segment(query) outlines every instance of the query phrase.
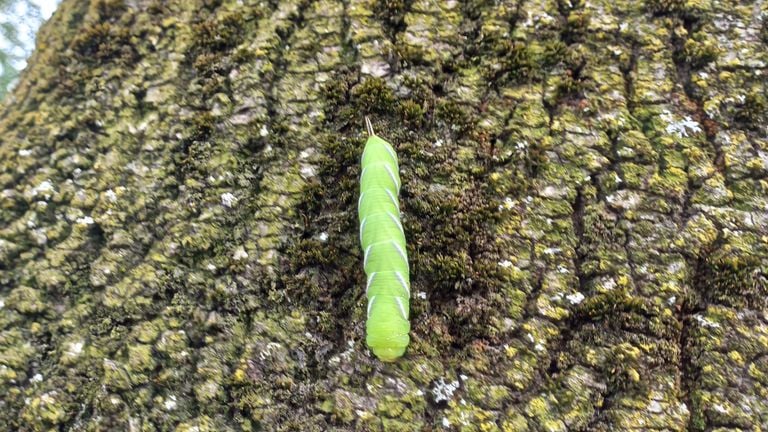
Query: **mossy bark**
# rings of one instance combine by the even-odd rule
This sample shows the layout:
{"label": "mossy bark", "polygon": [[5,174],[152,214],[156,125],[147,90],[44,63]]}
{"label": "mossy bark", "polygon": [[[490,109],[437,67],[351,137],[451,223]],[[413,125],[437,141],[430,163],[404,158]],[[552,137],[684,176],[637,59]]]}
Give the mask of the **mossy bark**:
{"label": "mossy bark", "polygon": [[[433,430],[491,431],[768,430],[768,149],[766,75],[768,68],[768,3],[724,1],[519,0],[169,1],[66,0],[40,33],[36,51],[0,118],[0,430],[38,431]],[[401,161],[403,217],[412,269],[412,344],[402,361],[382,365],[364,347],[364,281],[356,227],[358,160],[365,138],[364,115],[370,116],[378,133],[396,145]]]}

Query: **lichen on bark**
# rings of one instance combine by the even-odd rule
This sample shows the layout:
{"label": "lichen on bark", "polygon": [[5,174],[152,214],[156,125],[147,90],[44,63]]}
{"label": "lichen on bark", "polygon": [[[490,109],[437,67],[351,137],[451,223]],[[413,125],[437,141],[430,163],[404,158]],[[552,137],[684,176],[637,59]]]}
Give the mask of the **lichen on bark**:
{"label": "lichen on bark", "polygon": [[[386,0],[176,1],[65,0],[41,33],[35,53],[0,116],[0,430],[174,431],[283,430],[456,430],[467,431],[760,430],[768,428],[768,320],[766,305],[768,254],[766,40],[767,5],[762,2],[557,0],[475,1]],[[412,342],[404,359],[389,366],[372,357],[364,345],[364,284],[355,213],[365,114],[373,118],[377,132],[395,144],[401,162],[403,219],[412,267]]]}

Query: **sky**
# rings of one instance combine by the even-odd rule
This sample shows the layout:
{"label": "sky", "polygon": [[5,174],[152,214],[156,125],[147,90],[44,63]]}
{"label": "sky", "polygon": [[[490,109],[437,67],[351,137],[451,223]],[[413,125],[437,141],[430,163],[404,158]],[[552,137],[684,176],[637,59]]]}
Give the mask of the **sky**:
{"label": "sky", "polygon": [[52,15],[55,10],[59,0],[0,0],[0,87],[8,88],[0,88],[0,98],[13,84],[14,79],[18,72],[26,66],[26,60],[34,47],[34,39],[39,26]]}
{"label": "sky", "polygon": [[41,10],[43,20],[47,20],[55,10],[59,1],[60,0],[32,0],[32,3],[36,3]]}

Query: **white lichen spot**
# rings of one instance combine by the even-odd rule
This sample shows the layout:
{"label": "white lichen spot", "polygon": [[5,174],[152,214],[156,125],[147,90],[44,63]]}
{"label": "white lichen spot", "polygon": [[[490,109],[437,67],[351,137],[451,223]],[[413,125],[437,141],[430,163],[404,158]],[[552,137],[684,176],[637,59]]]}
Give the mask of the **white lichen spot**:
{"label": "white lichen spot", "polygon": [[32,153],[32,151],[28,149],[21,149],[18,151],[18,155],[23,157],[27,157],[31,155]]}
{"label": "white lichen spot", "polygon": [[233,259],[236,260],[243,260],[249,257],[248,253],[245,250],[243,246],[239,246],[235,251],[233,254]]}
{"label": "white lichen spot", "polygon": [[666,132],[669,134],[674,134],[680,137],[689,137],[689,132],[693,133],[697,133],[701,131],[700,124],[692,119],[690,116],[686,116],[681,120],[677,121],[671,113],[667,110],[662,112],[661,117],[667,123]]}
{"label": "white lichen spot", "polygon": [[83,216],[85,217],[81,217],[76,220],[76,223],[82,225],[90,225],[94,224],[94,220],[92,217],[88,216]]}
{"label": "white lichen spot", "polygon": [[545,349],[545,348],[541,343],[537,343],[534,347],[535,350],[539,352],[544,351]]}
{"label": "white lichen spot", "polygon": [[205,267],[210,271],[214,271],[218,269],[217,268],[214,264],[210,263]]}
{"label": "white lichen spot", "polygon": [[451,424],[448,418],[444,417],[442,419],[442,426],[446,428],[450,428],[451,426]]}
{"label": "white lichen spot", "polygon": [[321,232],[318,236],[319,241],[324,242],[328,240],[329,236],[327,232]]}
{"label": "white lichen spot", "polygon": [[527,333],[527,335],[526,336],[531,343],[535,343],[535,339],[533,335],[531,333]]}
{"label": "white lichen spot", "polygon": [[53,185],[50,181],[46,180],[41,183],[32,190],[32,196],[42,195],[45,199],[49,199],[54,191]]}
{"label": "white lichen spot", "polygon": [[547,198],[562,198],[566,197],[568,193],[568,189],[564,187],[560,188],[552,186],[548,186],[539,192],[540,196]]}
{"label": "white lichen spot", "polygon": [[44,229],[40,228],[41,229],[36,229],[31,232],[31,234],[34,238],[37,244],[42,246],[46,244],[47,244],[48,239]]}
{"label": "white lichen spot", "polygon": [[43,380],[43,375],[39,373],[36,373],[29,381],[33,383],[40,382]]}
{"label": "white lichen spot", "polygon": [[670,296],[667,300],[667,304],[672,305],[674,305],[676,302],[676,296],[672,295],[674,296]]}
{"label": "white lichen spot", "polygon": [[75,357],[79,356],[82,352],[83,351],[84,343],[83,341],[76,341],[78,342],[73,342],[68,344],[67,348],[64,354],[70,357]]}
{"label": "white lichen spot", "polygon": [[135,417],[129,417],[129,432],[138,432],[141,430],[139,425],[143,423],[143,421]]}
{"label": "white lichen spot", "polygon": [[581,292],[577,292],[573,294],[571,294],[566,296],[566,299],[572,304],[580,304],[585,298],[585,297]]}
{"label": "white lichen spot", "polygon": [[54,397],[56,393],[55,391],[51,391],[40,396],[40,402],[43,404],[51,405],[56,403],[55,397]]}
{"label": "white lichen spot", "polygon": [[167,411],[172,411],[176,409],[176,396],[172,395],[170,395],[163,403],[163,405]]}
{"label": "white lichen spot", "polygon": [[260,129],[259,133],[261,137],[265,137],[269,134],[269,130],[267,126],[266,125],[262,125],[262,126]]}
{"label": "white lichen spot", "polygon": [[714,409],[718,412],[722,414],[726,413],[729,411],[721,404],[716,404],[714,407]]}
{"label": "white lichen spot", "polygon": [[242,125],[250,123],[253,119],[255,115],[252,111],[246,111],[234,115],[229,119],[230,123],[234,125]]}
{"label": "white lichen spot", "polygon": [[513,265],[511,261],[505,259],[505,260],[498,262],[498,265],[503,268],[508,268],[512,266]]}
{"label": "white lichen spot", "polygon": [[266,360],[267,358],[272,356],[273,352],[277,351],[280,347],[281,349],[281,344],[273,342],[268,342],[264,350],[259,353],[259,356],[261,360]]}
{"label": "white lichen spot", "polygon": [[111,202],[113,202],[113,203],[117,201],[117,195],[112,189],[108,189],[105,193],[106,198]]}
{"label": "white lichen spot", "polygon": [[636,192],[629,190],[625,189],[616,192],[606,197],[606,201],[612,206],[616,208],[627,210],[632,210],[638,207],[641,201],[640,195]]}
{"label": "white lichen spot", "polygon": [[427,296],[426,292],[422,291],[418,291],[416,297],[417,295],[417,298],[424,300],[428,297]]}
{"label": "white lichen spot", "polygon": [[438,148],[443,146],[444,142],[442,139],[438,139],[431,145],[434,147]]}
{"label": "white lichen spot", "polygon": [[608,278],[604,280],[602,287],[607,290],[613,290],[616,286],[617,284],[614,278]]}
{"label": "white lichen spot", "polygon": [[649,412],[656,413],[661,413],[663,410],[661,404],[657,401],[653,400],[655,401],[651,401],[647,409]]}
{"label": "white lichen spot", "polygon": [[223,206],[230,208],[237,204],[238,200],[238,199],[234,194],[227,192],[228,193],[221,194],[220,199],[221,197],[221,202]]}
{"label": "white lichen spot", "polygon": [[557,268],[558,273],[562,274],[566,274],[570,273],[570,270],[564,266],[563,265],[559,265]]}
{"label": "white lichen spot", "polygon": [[5,305],[4,299],[0,298],[0,309],[3,309]]}
{"label": "white lichen spot", "polygon": [[365,75],[370,75],[379,78],[383,77],[389,74],[390,70],[389,64],[383,61],[372,60],[363,61],[361,68],[361,73]]}
{"label": "white lichen spot", "polygon": [[679,405],[679,410],[686,415],[690,413],[689,412],[686,402],[685,404],[684,402]]}
{"label": "white lichen spot", "polygon": [[513,208],[517,203],[516,201],[508,197],[506,197],[501,205],[499,205],[499,209],[500,211],[505,210],[509,210]]}
{"label": "white lichen spot", "polygon": [[547,248],[543,250],[543,253],[547,255],[554,255],[561,252],[563,250],[560,248]]}
{"label": "white lichen spot", "polygon": [[[471,423],[471,419],[469,415],[466,411],[461,411],[459,414],[459,421],[463,426],[467,426]],[[467,404],[465,400],[461,398],[460,403],[462,406],[466,406]]]}
{"label": "white lichen spot", "polygon": [[721,326],[719,323],[711,321],[704,317],[700,315],[695,315],[694,317],[697,321],[698,323],[704,327],[711,328],[720,328]]}
{"label": "white lichen spot", "polygon": [[447,382],[441,377],[439,381],[435,383],[434,387],[432,388],[432,392],[435,398],[435,402],[438,403],[442,401],[446,401],[450,400],[455,392],[459,387],[459,382],[458,380]]}
{"label": "white lichen spot", "polygon": [[305,178],[310,178],[315,176],[316,175],[316,171],[314,166],[310,165],[305,165],[303,163],[300,169],[300,174]]}

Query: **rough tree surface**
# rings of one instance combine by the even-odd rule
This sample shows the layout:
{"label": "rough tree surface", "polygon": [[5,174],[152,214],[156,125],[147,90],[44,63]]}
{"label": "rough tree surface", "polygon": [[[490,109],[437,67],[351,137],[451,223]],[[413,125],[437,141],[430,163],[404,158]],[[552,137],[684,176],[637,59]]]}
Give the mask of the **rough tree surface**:
{"label": "rough tree surface", "polygon": [[[462,430],[467,431],[768,430],[768,190],[767,94],[768,52],[768,2],[685,0],[526,0],[162,1],[66,0],[41,32],[35,54],[0,117],[0,431]],[[363,115],[370,115],[378,132],[396,145],[401,160],[403,216],[412,270],[412,344],[401,362],[382,365],[364,347],[365,302],[356,215],[358,160],[365,138]]]}

